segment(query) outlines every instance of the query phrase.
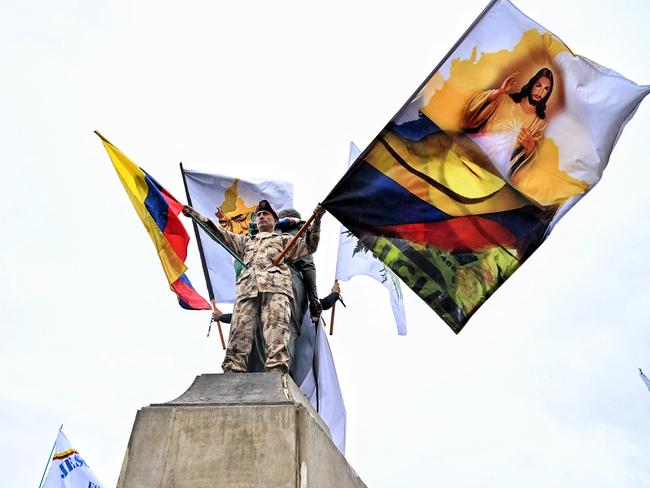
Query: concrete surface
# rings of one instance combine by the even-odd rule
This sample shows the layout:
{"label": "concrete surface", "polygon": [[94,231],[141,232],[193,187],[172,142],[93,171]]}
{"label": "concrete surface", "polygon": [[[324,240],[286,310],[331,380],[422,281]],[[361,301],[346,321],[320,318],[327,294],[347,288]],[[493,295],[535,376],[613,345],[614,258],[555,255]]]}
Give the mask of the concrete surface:
{"label": "concrete surface", "polygon": [[143,408],[137,413],[118,482],[118,488],[201,488],[214,487],[253,488],[302,488],[319,487],[356,488],[365,486],[333,443],[326,426],[289,376],[272,373],[208,374],[198,376],[188,390],[176,399],[163,404],[154,404]]}

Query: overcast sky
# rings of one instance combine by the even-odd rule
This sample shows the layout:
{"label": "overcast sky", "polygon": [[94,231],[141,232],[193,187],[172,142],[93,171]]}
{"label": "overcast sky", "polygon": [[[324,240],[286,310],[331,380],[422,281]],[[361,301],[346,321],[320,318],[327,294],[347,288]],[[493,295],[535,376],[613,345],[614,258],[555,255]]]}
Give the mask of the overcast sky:
{"label": "overcast sky", "polygon": [[[198,374],[219,372],[223,356],[216,333],[206,339],[209,313],[182,311],[169,289],[152,244],[119,182],[102,145],[92,131],[97,129],[180,199],[185,197],[177,163],[192,169],[243,177],[278,178],[294,182],[296,207],[307,214],[345,172],[349,140],[364,148],[413,92],[485,6],[483,1],[270,2],[126,1],[3,1],[0,13],[2,171],[0,193],[3,212],[0,299],[0,415],[2,487],[37,486],[59,424],[107,487],[116,483],[135,415],[140,407],[177,398]],[[458,337],[409,290],[405,290],[408,336],[398,337],[384,287],[362,276],[342,285],[348,309],[337,308],[336,330],[331,343],[348,412],[347,459],[369,487],[422,486],[467,487],[650,487],[650,394],[638,377],[638,367],[650,369],[648,222],[650,167],[647,151],[650,104],[646,100],[619,140],[602,181],[564,218],[547,241],[480,310]],[[579,53],[639,83],[650,83],[650,1],[518,1],[517,6]],[[316,257],[321,292],[330,289],[335,267],[338,223],[326,215],[322,243]],[[197,251],[192,240],[188,273],[199,291],[206,293]]]}

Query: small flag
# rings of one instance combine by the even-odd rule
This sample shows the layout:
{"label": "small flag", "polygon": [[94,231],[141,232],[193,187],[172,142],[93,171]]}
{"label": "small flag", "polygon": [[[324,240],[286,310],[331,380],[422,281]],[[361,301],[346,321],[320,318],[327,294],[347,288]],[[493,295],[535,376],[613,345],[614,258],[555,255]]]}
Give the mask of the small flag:
{"label": "small flag", "polygon": [[97,132],[132,203],[154,244],[171,289],[176,293],[180,306],[186,309],[193,310],[211,309],[209,303],[196,292],[185,273],[187,269],[185,263],[189,236],[178,216],[183,206],[151,176],[134,163],[100,134]]}
{"label": "small flag", "polygon": [[508,0],[493,1],[403,107],[357,159],[321,205],[335,217],[398,276],[457,333],[485,301],[500,287],[543,242],[559,219],[600,180],[613,147],[650,87],[640,86],[614,72],[572,52],[559,38],[526,16]]}
{"label": "small flag", "polygon": [[642,380],[650,392],[650,380],[643,372],[639,367],[639,373]]}
{"label": "small flag", "polygon": [[[399,280],[394,272],[372,254],[355,235],[343,226],[341,226],[336,271],[336,280],[347,281],[356,275],[366,275],[376,280],[385,286],[388,291],[393,314],[399,335],[406,335],[407,329],[403,297]],[[353,163],[361,152],[355,144],[350,143],[349,164]]]}
{"label": "small flag", "polygon": [[70,442],[60,429],[59,430],[50,464],[49,470],[41,488],[101,488],[104,486],[98,480],[89,466],[76,449],[72,447]]}
{"label": "small flag", "polygon": [[[198,172],[181,167],[189,204],[202,214],[216,221],[225,229],[240,234],[247,233],[252,216],[259,201],[265,198],[277,212],[293,206],[293,186],[288,182],[268,180],[247,180],[219,175]],[[214,299],[217,303],[234,303],[236,276],[233,259],[219,244],[213,241],[202,229],[195,229],[210,299]]]}

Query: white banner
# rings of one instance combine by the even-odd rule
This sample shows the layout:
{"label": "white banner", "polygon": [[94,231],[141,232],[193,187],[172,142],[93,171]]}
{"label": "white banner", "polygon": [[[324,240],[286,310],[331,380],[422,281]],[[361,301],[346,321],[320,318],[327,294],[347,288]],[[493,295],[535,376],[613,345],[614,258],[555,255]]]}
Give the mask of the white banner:
{"label": "white banner", "polygon": [[[266,198],[276,212],[293,206],[293,187],[291,183],[281,181],[243,180],[227,176],[216,175],[183,169],[183,175],[188,195],[188,199],[192,207],[218,224],[220,218],[228,230],[238,233],[247,233],[251,216],[259,201]],[[198,239],[208,276],[206,277],[211,298],[215,298],[217,303],[235,303],[235,272],[232,257],[218,244],[205,234],[203,230],[199,229]],[[219,219],[214,214],[219,211]]]}
{"label": "white banner", "polygon": [[104,486],[98,480],[86,462],[73,446],[60,429],[55,444],[54,451],[48,473],[41,488],[101,488]]}
{"label": "white banner", "polygon": [[314,341],[314,357],[313,366],[309,371],[300,385],[300,389],[317,411],[329,429],[333,440],[341,453],[345,454],[346,430],[346,412],[333,358],[326,332],[321,326],[315,325],[307,311],[302,326],[302,335]]}
{"label": "white banner", "polygon": [[[406,335],[407,329],[403,297],[398,277],[369,251],[362,247],[358,238],[348,231],[345,227],[341,225],[336,273],[336,280],[347,281],[356,275],[365,275],[375,279],[384,285],[389,293],[391,305],[399,335]],[[350,143],[349,165],[353,163],[361,152],[355,144]]]}

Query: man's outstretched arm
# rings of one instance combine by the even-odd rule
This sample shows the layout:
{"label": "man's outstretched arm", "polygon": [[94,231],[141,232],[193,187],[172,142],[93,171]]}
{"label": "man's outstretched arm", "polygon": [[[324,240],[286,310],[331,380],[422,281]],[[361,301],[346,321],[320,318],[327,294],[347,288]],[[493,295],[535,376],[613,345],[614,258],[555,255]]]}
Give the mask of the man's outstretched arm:
{"label": "man's outstretched arm", "polygon": [[183,214],[188,217],[192,216],[200,221],[211,231],[218,237],[220,238],[223,244],[227,247],[235,254],[240,257],[243,257],[246,236],[244,235],[236,234],[225,230],[197,211],[188,205],[183,208]]}

